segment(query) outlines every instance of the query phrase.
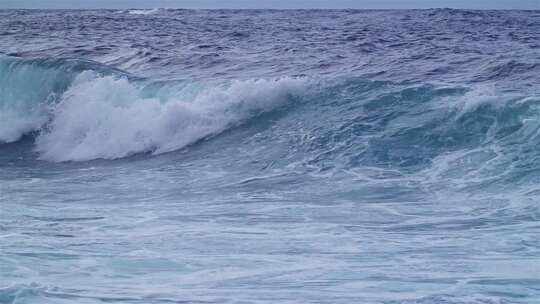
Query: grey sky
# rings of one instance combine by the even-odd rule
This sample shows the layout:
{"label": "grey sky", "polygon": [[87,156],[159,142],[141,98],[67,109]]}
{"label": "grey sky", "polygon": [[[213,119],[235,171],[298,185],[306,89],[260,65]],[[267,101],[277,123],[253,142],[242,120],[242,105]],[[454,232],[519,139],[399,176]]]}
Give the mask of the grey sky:
{"label": "grey sky", "polygon": [[410,8],[431,8],[442,7],[476,9],[540,9],[540,0],[0,0],[0,8],[154,8],[158,7],[173,8],[350,8],[369,9]]}

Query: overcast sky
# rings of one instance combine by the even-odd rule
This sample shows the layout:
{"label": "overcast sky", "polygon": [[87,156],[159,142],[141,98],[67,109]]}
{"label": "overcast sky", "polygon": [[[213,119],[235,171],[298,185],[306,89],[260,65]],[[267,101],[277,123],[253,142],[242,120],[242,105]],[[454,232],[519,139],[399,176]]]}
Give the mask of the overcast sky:
{"label": "overcast sky", "polygon": [[443,7],[477,9],[540,9],[540,0],[0,0],[0,8],[155,8],[159,7],[170,8],[359,8],[374,9],[379,8],[383,9],[396,8],[430,8]]}

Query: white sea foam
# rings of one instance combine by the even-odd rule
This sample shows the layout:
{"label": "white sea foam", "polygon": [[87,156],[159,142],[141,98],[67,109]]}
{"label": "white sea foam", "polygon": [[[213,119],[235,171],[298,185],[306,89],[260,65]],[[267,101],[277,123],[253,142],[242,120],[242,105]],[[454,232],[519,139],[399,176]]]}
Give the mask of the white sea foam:
{"label": "white sea foam", "polygon": [[119,158],[142,152],[150,152],[157,154],[176,150],[211,135],[219,133],[260,113],[269,111],[287,102],[291,97],[305,93],[307,81],[302,79],[286,78],[267,80],[232,81],[225,84],[204,84],[196,83],[165,86],[150,94],[147,87],[139,86],[124,79],[112,77],[98,77],[89,71],[81,74],[64,94],[60,103],[56,105],[51,122],[36,140],[37,149],[43,159],[54,161],[80,161],[100,158],[107,159]]}
{"label": "white sea foam", "polygon": [[159,12],[160,10],[159,8],[155,8],[153,9],[137,9],[129,10],[128,12],[129,14],[142,15],[149,15],[154,14]]}

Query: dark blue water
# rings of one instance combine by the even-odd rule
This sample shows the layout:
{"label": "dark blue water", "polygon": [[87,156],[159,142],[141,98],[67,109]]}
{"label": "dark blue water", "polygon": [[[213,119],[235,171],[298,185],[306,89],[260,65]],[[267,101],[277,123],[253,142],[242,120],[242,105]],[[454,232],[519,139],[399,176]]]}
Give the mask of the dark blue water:
{"label": "dark blue water", "polygon": [[204,11],[158,9],[145,11],[28,11],[6,10],[0,12],[0,303],[494,303],[540,303],[540,11],[393,10],[389,11]]}

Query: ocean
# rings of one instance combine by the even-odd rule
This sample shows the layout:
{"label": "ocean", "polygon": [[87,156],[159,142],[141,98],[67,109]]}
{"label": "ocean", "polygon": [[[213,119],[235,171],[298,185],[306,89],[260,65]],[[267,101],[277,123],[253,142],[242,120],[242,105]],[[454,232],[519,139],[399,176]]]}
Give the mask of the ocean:
{"label": "ocean", "polygon": [[156,303],[294,303],[477,304],[540,303],[540,11],[405,10],[0,10],[0,303]]}

